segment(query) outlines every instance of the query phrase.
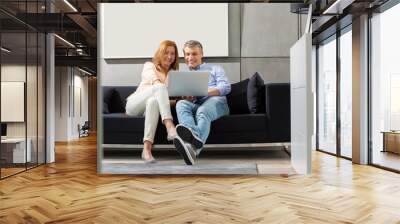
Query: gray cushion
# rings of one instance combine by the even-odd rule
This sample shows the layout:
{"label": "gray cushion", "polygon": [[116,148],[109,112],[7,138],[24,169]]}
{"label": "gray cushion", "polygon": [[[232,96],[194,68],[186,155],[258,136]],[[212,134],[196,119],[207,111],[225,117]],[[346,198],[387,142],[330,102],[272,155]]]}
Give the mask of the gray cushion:
{"label": "gray cushion", "polygon": [[265,96],[264,81],[258,73],[257,71],[249,80],[248,84],[247,95],[247,100],[249,112],[253,114],[258,113],[265,113]]}

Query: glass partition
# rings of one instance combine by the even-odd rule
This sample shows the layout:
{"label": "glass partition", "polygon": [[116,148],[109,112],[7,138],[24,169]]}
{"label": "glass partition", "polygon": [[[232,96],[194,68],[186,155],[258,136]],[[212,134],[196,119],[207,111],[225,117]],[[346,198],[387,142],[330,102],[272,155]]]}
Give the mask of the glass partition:
{"label": "glass partition", "polygon": [[31,155],[29,150],[29,144],[26,139],[27,128],[26,121],[26,83],[27,67],[26,62],[27,58],[26,37],[26,32],[12,32],[8,33],[2,32],[1,37],[1,44],[2,48],[1,57],[1,120],[2,124],[6,125],[6,133],[2,134],[1,147],[1,176],[4,177],[26,170],[26,161],[30,162]]}
{"label": "glass partition", "polygon": [[400,105],[399,101],[400,93],[400,65],[398,55],[400,51],[400,35],[398,23],[400,20],[400,4],[399,4],[379,14],[375,14],[371,20],[372,59],[371,88],[371,95],[370,102],[371,106],[370,117],[371,123],[370,128],[370,134],[372,142],[371,147],[371,162],[376,165],[400,171]]}
{"label": "glass partition", "polygon": [[16,18],[22,16],[26,13],[43,13],[43,9],[44,1],[33,1],[5,2],[1,1],[0,7],[11,8],[15,10],[15,15],[2,12],[0,12],[0,35],[1,55],[0,59],[1,103],[0,107],[1,115],[1,127],[2,137],[0,147],[0,179],[4,178],[29,169],[45,162],[45,62],[46,58],[45,45],[46,44],[45,35],[28,24],[27,24]]}

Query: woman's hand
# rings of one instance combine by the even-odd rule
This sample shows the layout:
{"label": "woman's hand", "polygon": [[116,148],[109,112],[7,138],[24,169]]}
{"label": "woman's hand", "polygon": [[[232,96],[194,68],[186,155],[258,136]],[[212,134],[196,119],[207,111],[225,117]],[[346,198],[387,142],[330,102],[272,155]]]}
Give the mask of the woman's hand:
{"label": "woman's hand", "polygon": [[165,81],[166,77],[166,74],[161,71],[163,71],[159,65],[158,64],[155,70],[156,75],[160,80]]}
{"label": "woman's hand", "polygon": [[163,84],[160,79],[156,79],[153,83],[153,85],[156,84]]}

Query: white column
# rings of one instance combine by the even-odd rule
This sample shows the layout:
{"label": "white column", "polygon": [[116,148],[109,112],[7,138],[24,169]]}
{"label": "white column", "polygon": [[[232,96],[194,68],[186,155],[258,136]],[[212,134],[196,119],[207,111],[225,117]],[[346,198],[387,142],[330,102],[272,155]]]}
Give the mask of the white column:
{"label": "white column", "polygon": [[104,11],[104,4],[99,2],[98,7],[98,14],[97,21],[98,27],[97,48],[97,173],[102,173],[103,150],[102,143],[103,145],[103,126],[102,109],[103,105],[102,80],[102,76],[103,70],[101,61],[104,60],[103,57],[102,47],[103,41],[103,30],[102,26],[104,25],[104,17],[103,19],[104,14],[103,9]]}
{"label": "white column", "polygon": [[46,72],[46,146],[47,144],[46,151],[46,163],[51,163],[55,161],[55,147],[54,143],[55,129],[55,49],[54,34],[47,34],[46,39],[46,59],[47,63]]}
{"label": "white column", "polygon": [[363,164],[368,164],[368,15],[363,15],[353,20],[352,28],[353,30],[352,39],[352,70],[353,74],[352,85],[352,93],[353,95],[352,106],[352,159],[354,163]]}

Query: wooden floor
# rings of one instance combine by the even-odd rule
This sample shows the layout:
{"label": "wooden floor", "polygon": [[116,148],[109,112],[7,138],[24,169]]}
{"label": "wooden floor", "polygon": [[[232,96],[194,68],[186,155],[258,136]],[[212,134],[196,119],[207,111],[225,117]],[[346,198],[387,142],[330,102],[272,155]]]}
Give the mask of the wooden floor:
{"label": "wooden floor", "polygon": [[21,168],[20,167],[14,168],[10,167],[12,168],[7,167],[7,168],[2,167],[4,168],[1,168],[1,176],[2,178],[5,177],[21,172],[25,171],[26,169],[25,167]]}
{"label": "wooden floor", "polygon": [[55,164],[43,166],[0,181],[0,223],[308,223],[400,223],[400,175],[368,166],[352,165],[350,161],[336,158],[316,151],[313,155],[313,174],[309,176],[294,175],[288,176],[273,175],[267,176],[130,176],[123,175],[101,176],[96,175],[96,143],[94,138],[86,138],[82,141],[57,145]]}
{"label": "wooden floor", "polygon": [[397,170],[400,170],[400,155],[395,153],[389,152],[383,152],[376,150],[373,155],[373,163],[381,166],[386,167]]}

